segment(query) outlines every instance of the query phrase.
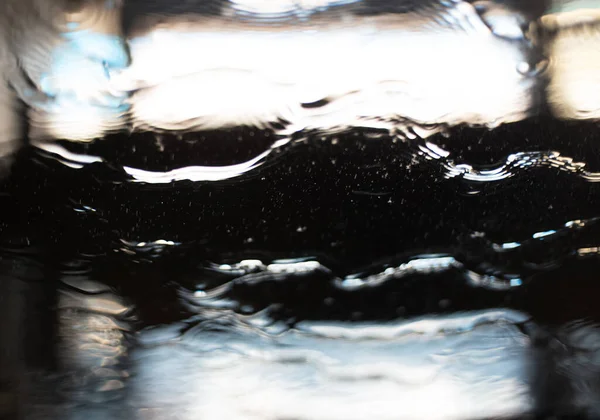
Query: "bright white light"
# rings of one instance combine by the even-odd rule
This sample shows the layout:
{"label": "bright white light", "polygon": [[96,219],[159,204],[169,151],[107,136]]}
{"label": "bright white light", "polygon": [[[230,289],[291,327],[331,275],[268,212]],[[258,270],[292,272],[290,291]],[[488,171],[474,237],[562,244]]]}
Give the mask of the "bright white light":
{"label": "bright white light", "polygon": [[[255,30],[234,22],[215,19],[182,26],[168,22],[143,36],[131,40],[132,66],[112,79],[113,88],[123,90],[141,89],[132,99],[132,115],[136,127],[166,129],[210,129],[247,124],[262,127],[281,118],[290,121],[292,131],[307,128],[327,129],[360,126],[392,129],[399,123],[392,120],[402,117],[424,124],[447,123],[496,124],[520,119],[527,115],[532,104],[530,92],[535,80],[518,72],[526,58],[519,45],[495,36],[481,20],[471,5],[459,2],[450,5],[447,12],[456,26],[452,28],[438,26],[424,18],[408,19],[406,15],[384,15],[367,18],[347,16],[353,23],[332,22],[306,30],[299,26],[262,28]],[[260,1],[239,2],[238,7],[260,8],[261,12],[300,7],[298,2],[270,2],[269,9]],[[331,102],[323,107],[306,108],[301,105],[325,99]],[[501,20],[503,26],[510,25],[510,20]]]}
{"label": "bright white light", "polygon": [[550,54],[548,97],[548,101],[556,117],[571,119],[600,119],[600,9],[597,2],[581,0],[567,2],[554,1],[555,5],[541,20],[542,25],[557,32],[547,47]]}
{"label": "bright white light", "polygon": [[270,155],[271,149],[248,161],[240,164],[227,166],[216,166],[212,167],[206,166],[192,166],[181,168],[166,172],[154,172],[128,167],[124,167],[125,172],[132,177],[135,182],[141,182],[157,184],[169,183],[175,181],[189,180],[190,181],[218,181],[233,178],[242,175],[247,172],[260,166],[266,156]]}
{"label": "bright white light", "polygon": [[[451,317],[435,317],[405,324],[406,330],[416,332],[433,327],[439,335],[408,334],[398,336],[398,325],[379,325],[377,338],[373,338],[371,327],[358,323],[338,323],[302,323],[302,329],[269,336],[241,325],[216,333],[203,328],[163,345],[139,350],[135,356],[137,374],[129,384],[133,403],[146,418],[159,419],[168,414],[183,420],[200,418],[237,420],[290,418],[311,420],[418,419],[469,419],[522,415],[532,410],[532,397],[528,385],[532,353],[527,338],[510,323],[527,317],[523,314],[497,310]],[[340,333],[330,337],[331,327]],[[488,321],[473,326],[475,319]]]}
{"label": "bright white light", "polygon": [[534,239],[538,239],[546,237],[554,234],[557,233],[556,230],[547,230],[549,231],[537,232],[532,235],[532,236]]}

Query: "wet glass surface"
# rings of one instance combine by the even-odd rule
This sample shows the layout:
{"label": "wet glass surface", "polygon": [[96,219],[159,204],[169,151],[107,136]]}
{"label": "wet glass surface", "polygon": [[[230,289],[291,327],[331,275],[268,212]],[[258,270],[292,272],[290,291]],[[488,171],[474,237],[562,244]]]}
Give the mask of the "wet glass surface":
{"label": "wet glass surface", "polygon": [[[235,180],[154,184],[130,182],[121,165],[146,155],[164,168],[175,163],[178,153],[170,160],[147,139],[95,143],[92,147],[105,148],[108,161],[74,169],[34,150],[24,150],[3,190],[2,251],[5,312],[19,328],[4,331],[12,345],[29,355],[20,371],[28,373],[26,411],[34,418],[53,418],[64,411],[75,418],[94,416],[101,418],[194,418],[199,415],[215,418],[365,418],[370,411],[382,418],[481,418],[539,412],[596,413],[597,320],[598,216],[594,199],[599,185],[568,165],[550,164],[550,149],[594,169],[594,126],[539,119],[501,127],[493,131],[462,128],[429,141],[451,154],[445,159],[426,159],[415,142],[405,143],[353,133],[334,142],[317,138],[294,144]],[[516,147],[533,165],[507,165],[506,176],[469,180],[464,174],[449,176],[448,167],[460,163],[487,170],[505,166]],[[214,137],[193,142],[202,152],[202,142],[215,159],[231,159],[231,151],[210,150]],[[250,152],[239,145],[240,161]],[[428,404],[433,395],[440,405]]]}
{"label": "wet glass surface", "polygon": [[[594,74],[596,9],[585,2],[555,2],[553,9],[535,1],[518,7],[509,2],[429,2],[425,6],[404,2],[357,1],[268,3],[212,0],[179,7],[173,4],[124,2],[125,37],[97,37],[97,26],[66,28],[73,33],[55,51],[38,85],[52,105],[29,101],[26,122],[29,144],[9,149],[10,170],[0,184],[0,417],[34,419],[473,419],[600,415],[600,309],[598,305],[600,161]],[[205,56],[245,71],[215,73],[206,62],[180,53],[209,38],[216,44]],[[344,56],[348,37],[388,52],[380,66],[349,65],[360,58],[368,64],[367,48]],[[291,65],[283,59],[293,45],[323,49],[311,58],[323,65],[320,73],[307,60]],[[116,27],[110,1],[89,16],[103,29]],[[279,54],[273,61],[239,59],[260,44]],[[540,13],[547,32],[535,40],[522,27]],[[386,37],[398,42],[414,61],[396,61]],[[393,84],[369,85],[402,68]],[[100,73],[93,73],[99,55],[112,57]],[[448,48],[438,57],[428,47],[433,40]],[[219,56],[228,38],[245,40]],[[3,139],[13,140],[12,125],[4,124]],[[127,42],[132,61],[118,53]],[[194,29],[184,36],[180,32],[182,21]]]}

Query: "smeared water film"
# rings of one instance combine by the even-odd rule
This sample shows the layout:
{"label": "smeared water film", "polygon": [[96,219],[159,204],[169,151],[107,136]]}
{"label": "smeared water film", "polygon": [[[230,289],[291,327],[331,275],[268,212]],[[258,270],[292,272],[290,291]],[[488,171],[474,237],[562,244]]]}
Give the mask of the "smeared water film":
{"label": "smeared water film", "polygon": [[600,6],[593,1],[233,0],[43,0],[3,0],[0,15],[0,419],[233,420],[262,419],[343,420],[383,419],[600,418],[600,133],[597,126],[600,113]]}

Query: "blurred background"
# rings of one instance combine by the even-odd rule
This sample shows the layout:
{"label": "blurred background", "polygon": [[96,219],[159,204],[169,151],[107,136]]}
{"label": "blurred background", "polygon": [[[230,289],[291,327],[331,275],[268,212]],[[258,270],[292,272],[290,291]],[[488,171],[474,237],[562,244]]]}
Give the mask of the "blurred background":
{"label": "blurred background", "polygon": [[0,56],[5,84],[0,112],[4,174],[0,187],[0,418],[22,419],[384,419],[597,418],[600,414],[600,308],[597,303],[600,244],[599,80],[600,4],[590,1],[543,1],[271,0],[10,2],[0,6],[5,54]]}

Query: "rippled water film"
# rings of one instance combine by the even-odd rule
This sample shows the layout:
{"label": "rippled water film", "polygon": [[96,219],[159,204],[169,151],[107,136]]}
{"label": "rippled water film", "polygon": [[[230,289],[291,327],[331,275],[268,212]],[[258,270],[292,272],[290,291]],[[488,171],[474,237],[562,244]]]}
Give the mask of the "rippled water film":
{"label": "rippled water film", "polygon": [[0,4],[0,348],[0,419],[281,420],[600,418],[600,213],[599,52],[600,4],[586,0],[424,0],[3,0]]}

